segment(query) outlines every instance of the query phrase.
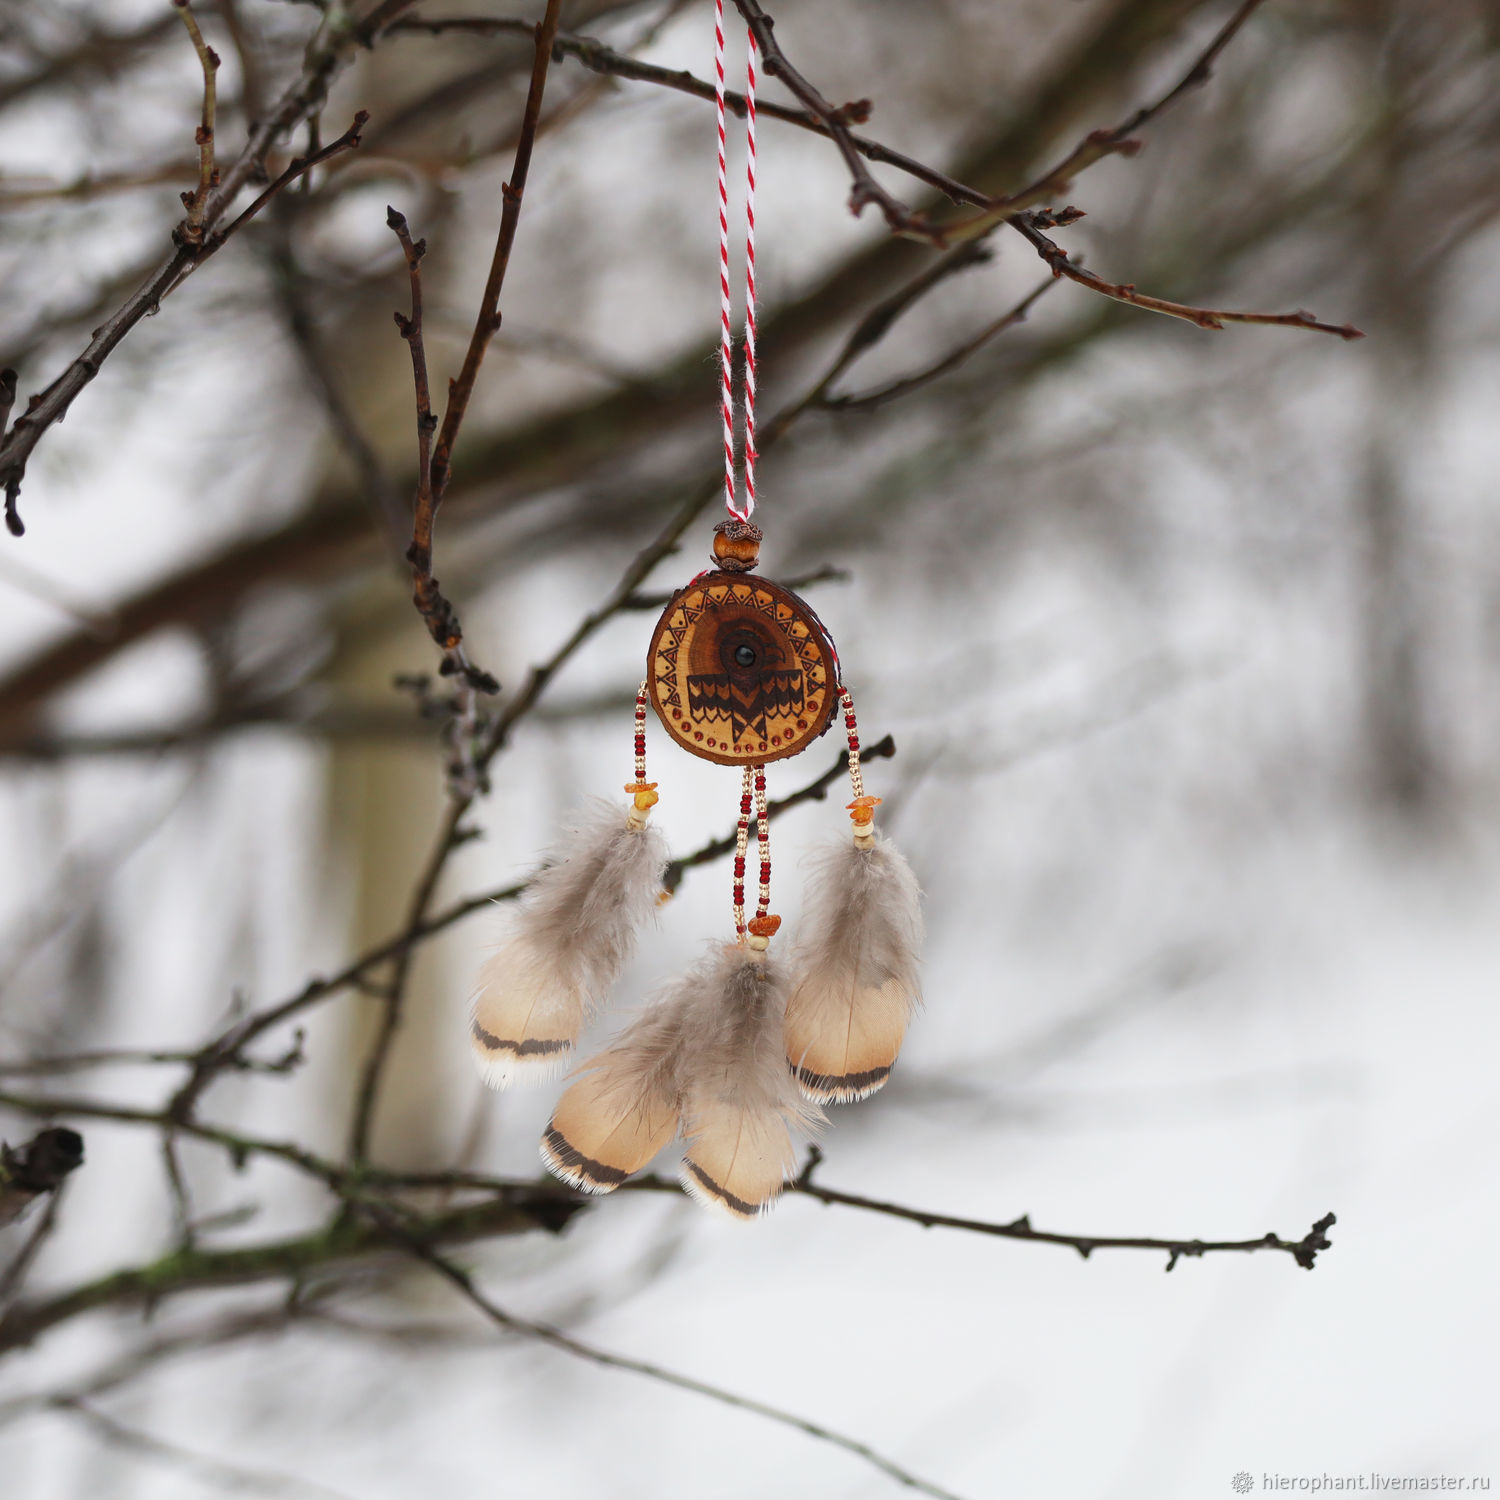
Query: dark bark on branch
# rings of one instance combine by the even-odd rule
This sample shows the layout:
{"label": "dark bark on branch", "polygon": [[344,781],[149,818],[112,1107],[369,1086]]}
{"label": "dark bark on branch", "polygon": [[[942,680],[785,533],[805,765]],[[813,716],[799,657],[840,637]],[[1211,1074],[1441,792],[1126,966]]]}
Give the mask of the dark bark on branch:
{"label": "dark bark on branch", "polygon": [[434,526],[452,474],[452,454],[485,353],[501,322],[499,303],[516,235],[560,13],[561,0],[549,0],[543,19],[534,29],[534,61],[510,178],[502,186],[503,207],[494,253],[465,357],[458,374],[450,383],[442,424],[438,429],[431,404],[423,339],[420,261],[426,242],[412,243],[404,216],[388,208],[388,222],[400,241],[408,268],[412,297],[410,318],[397,317],[398,326],[411,351],[416,395],[418,438],[418,468],[412,539],[406,555],[412,569],[415,606],[443,654],[442,673],[460,677],[472,692],[497,693],[500,684],[468,660],[457,613],[433,574]]}
{"label": "dark bark on branch", "polygon": [[24,527],[17,511],[17,501],[30,454],[48,429],[63,418],[82,389],[96,377],[103,364],[141,319],[158,310],[162,301],[260,211],[270,199],[318,163],[356,147],[366,115],[360,111],[349,131],[325,148],[305,158],[296,158],[252,203],[223,229],[209,233],[228,201],[228,183],[199,215],[198,224],[178,228],[174,254],[140,290],[94,334],[87,348],[45,390],[32,397],[26,409],[0,441],[0,486],[4,487],[6,524],[13,535],[23,535]]}
{"label": "dark bark on branch", "polygon": [[0,1143],[0,1228],[13,1222],[39,1197],[54,1192],[83,1161],[83,1139],[77,1132],[62,1126],[39,1130],[27,1143],[15,1148]]}
{"label": "dark bark on branch", "polygon": [[[221,619],[265,579],[320,578],[379,562],[362,499],[343,489],[320,495],[306,514],[270,536],[250,537],[209,562],[186,569],[127,601],[118,610],[118,629],[108,642],[81,631],[44,650],[0,683],[0,734],[9,739],[27,731],[27,717],[46,697],[160,626]],[[459,490],[503,476],[518,495],[555,481],[564,464],[576,475],[605,456],[618,460],[631,454],[646,435],[659,436],[701,410],[704,362],[711,351],[706,344],[673,361],[649,381],[488,440],[455,466],[453,485]],[[989,200],[1026,171],[1046,142],[1094,112],[1128,69],[1208,0],[1116,0],[1091,32],[1065,54],[1032,94],[956,172]],[[761,360],[768,369],[789,361],[841,320],[858,316],[868,304],[920,270],[927,257],[922,247],[891,238],[839,265],[802,296],[761,321]],[[312,99],[337,70],[327,48],[313,50],[302,82],[283,99],[282,116],[292,97]]]}

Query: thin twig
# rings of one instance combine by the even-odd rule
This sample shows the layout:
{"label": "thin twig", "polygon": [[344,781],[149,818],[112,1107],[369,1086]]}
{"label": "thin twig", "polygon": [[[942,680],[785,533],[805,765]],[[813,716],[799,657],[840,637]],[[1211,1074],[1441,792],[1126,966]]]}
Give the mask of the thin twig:
{"label": "thin twig", "polygon": [[[468,658],[457,613],[443,593],[432,571],[432,537],[439,500],[433,489],[431,449],[437,421],[432,409],[424,340],[422,285],[420,263],[426,251],[426,240],[412,241],[405,216],[388,205],[387,222],[399,240],[408,270],[411,301],[410,317],[395,312],[393,316],[410,353],[414,378],[418,457],[416,494],[413,507],[412,538],[405,554],[413,572],[414,602],[433,639],[443,651],[442,674],[457,677],[467,693],[453,719],[460,722],[472,717],[472,693],[497,693],[499,685],[492,675],[478,668]],[[460,770],[466,757],[459,756]],[[459,734],[468,726],[460,723]]]}
{"label": "thin twig", "polygon": [[[812,782],[785,797],[771,800],[768,806],[768,815],[775,816],[807,802],[824,800],[830,787],[847,774],[847,757],[841,755],[830,768]],[[669,862],[663,877],[663,888],[675,893],[686,871],[725,856],[734,850],[737,836],[732,832],[703,846],[694,853]],[[897,751],[893,738],[888,735],[859,752],[864,763],[894,756]]]}
{"label": "thin twig", "polygon": [[204,211],[202,225],[205,233],[200,243],[190,243],[179,233],[175,252],[137,292],[95,332],[85,350],[44,391],[34,396],[0,443],[0,485],[4,486],[6,523],[13,536],[25,532],[16,504],[29,457],[44,432],[63,417],[79,393],[98,373],[107,358],[142,319],[159,308],[161,301],[180,286],[183,280],[210,257],[284,187],[318,162],[358,145],[360,129],[368,117],[360,111],[350,131],[315,156],[297,159],[227,227],[209,235],[216,206],[224,201],[223,188]]}
{"label": "thin twig", "polygon": [[[15,369],[7,367],[0,370],[0,438],[3,438],[17,392],[18,374]],[[19,489],[18,484],[5,486],[4,505],[4,516],[8,530],[14,535],[21,535],[24,530],[16,505]]]}
{"label": "thin twig", "polygon": [[[572,59],[596,74],[655,85],[711,102],[716,98],[715,84],[686,70],[669,69],[620,52],[591,37],[560,33],[553,46],[555,59]],[[993,202],[990,196],[929,165],[876,141],[850,132],[849,139],[855,150],[868,161],[893,167],[958,202],[984,208]],[[461,32],[476,35],[530,32],[530,23],[502,18],[466,17],[422,17],[400,21],[390,29],[392,34]],[[770,100],[757,100],[757,115],[779,121],[831,139],[828,125],[810,110],[793,108]],[[742,119],[749,109],[745,94],[725,90],[726,109]]]}
{"label": "thin twig", "polygon": [[605,1351],[577,1339],[552,1326],[510,1314],[481,1292],[469,1274],[404,1227],[394,1215],[365,1205],[365,1209],[393,1239],[455,1287],[474,1306],[500,1328],[538,1340],[572,1356],[601,1367],[632,1372],[662,1384],[704,1396],[720,1404],[757,1415],[857,1456],[901,1485],[937,1500],[959,1500],[953,1493],[909,1471],[862,1442],[786,1410],[721,1388],[650,1362]]}
{"label": "thin twig", "polygon": [[961,365],[994,337],[1025,320],[1031,308],[1057,281],[1056,276],[1042,282],[1010,309],[943,357],[921,370],[865,392],[841,396],[826,395],[821,403],[829,409],[843,412],[875,410],[933,382]]}
{"label": "thin twig", "polygon": [[369,118],[368,112],[361,110],[356,112],[350,128],[334,141],[307,155],[294,158],[288,165],[226,228],[217,231],[205,241],[203,253],[199,260],[206,259],[260,212],[267,203],[285,188],[316,166],[359,145],[363,128]]}
{"label": "thin twig", "polygon": [[[774,22],[754,0],[734,0],[766,57],[765,73],[780,78],[807,107],[799,112],[769,103],[758,105],[759,113],[832,138],[849,167],[853,184],[849,206],[857,215],[867,203],[876,203],[894,232],[942,247],[967,243],[1004,223],[1026,237],[1059,276],[1064,276],[1105,297],[1213,330],[1235,323],[1290,327],[1331,334],[1349,340],[1364,336],[1354,326],[1325,323],[1309,313],[1268,314],[1196,307],[1138,292],[1133,285],[1113,283],[1086,271],[1040,231],[1050,223],[1069,222],[1082,214],[1073,208],[1050,219],[1022,211],[1046,200],[1087,167],[1112,154],[1132,154],[1140,146],[1133,134],[1211,76],[1213,64],[1263,0],[1245,0],[1180,78],[1162,97],[1139,109],[1117,127],[1093,132],[1055,168],[1013,195],[996,199],[848,129],[848,122],[868,115],[868,100],[836,108],[791,65],[774,37]],[[689,73],[640,63],[587,38],[562,37],[557,49],[596,71],[676,89],[706,100],[714,97],[713,85]],[[861,158],[891,164],[958,201],[982,208],[982,214],[938,225],[880,186]],[[441,30],[461,24],[457,20],[405,21],[403,29]],[[466,29],[501,29],[502,22],[462,22]],[[726,94],[726,104],[743,115],[744,96]]]}
{"label": "thin twig", "polygon": [[1070,258],[1069,253],[1041,231],[1038,215],[1027,213],[1008,218],[1006,222],[1022,234],[1058,277],[1065,277],[1107,298],[1192,323],[1207,330],[1222,330],[1230,323],[1293,327],[1330,334],[1347,341],[1363,338],[1364,332],[1350,324],[1334,325],[1320,321],[1312,314],[1302,310],[1281,314],[1206,308],[1179,303],[1139,292],[1134,285],[1110,282]]}
{"label": "thin twig", "polygon": [[[1182,1258],[1198,1258],[1209,1253],[1252,1253],[1271,1250],[1287,1254],[1306,1269],[1313,1269],[1318,1254],[1332,1247],[1325,1234],[1337,1221],[1331,1213],[1318,1220],[1301,1240],[1288,1240],[1272,1232],[1250,1239],[1220,1240],[1078,1234],[1035,1229],[1027,1214],[1006,1222],[953,1216],[827,1188],[813,1180],[824,1159],[821,1149],[813,1144],[799,1177],[785,1185],[785,1193],[808,1197],[827,1205],[854,1208],[931,1228],[943,1228],[988,1236],[1071,1248],[1087,1259],[1099,1249],[1130,1249],[1161,1252],[1169,1257],[1168,1271]],[[461,1172],[410,1173],[377,1171],[365,1179],[389,1189],[426,1190],[471,1190],[491,1194],[509,1203],[529,1182]],[[641,1175],[623,1184],[617,1191],[674,1194],[684,1191],[679,1180],[655,1175]],[[584,1206],[598,1204],[598,1198],[576,1194]],[[528,1184],[545,1189],[549,1178]]]}
{"label": "thin twig", "polygon": [[1027,1214],[1005,1224],[934,1213],[822,1187],[812,1182],[812,1173],[821,1162],[821,1152],[813,1146],[804,1172],[788,1190],[829,1205],[849,1207],[915,1223],[925,1228],[947,1228],[985,1235],[1069,1247],[1086,1259],[1096,1250],[1129,1249],[1163,1252],[1168,1258],[1164,1269],[1170,1272],[1181,1258],[1199,1258],[1208,1253],[1250,1253],[1269,1250],[1289,1254],[1299,1266],[1312,1270],[1319,1253],[1332,1247],[1326,1233],[1337,1221],[1331,1212],[1319,1219],[1301,1240],[1289,1241],[1270,1231],[1258,1238],[1239,1240],[1167,1239],[1150,1237],[1081,1235],[1035,1229]]}
{"label": "thin twig", "polygon": [[[412,289],[412,317],[396,321],[411,350],[417,389],[419,468],[411,543],[407,552],[413,575],[414,602],[430,633],[443,652],[443,673],[459,676],[471,692],[495,693],[499,686],[492,676],[474,667],[464,654],[462,630],[454,607],[443,594],[433,572],[434,525],[450,479],[452,454],[485,353],[501,322],[499,303],[516,235],[561,8],[561,0],[548,0],[543,19],[535,26],[533,66],[509,180],[502,184],[503,211],[491,264],[460,374],[450,382],[443,419],[433,445],[433,425],[422,341],[420,270],[421,250],[411,241],[404,217],[388,207],[388,224],[397,234],[406,257]],[[459,732],[472,731],[473,723],[465,723]]]}
{"label": "thin twig", "polygon": [[163,1128],[161,1144],[162,1160],[172,1206],[173,1230],[177,1243],[189,1248],[195,1239],[193,1211],[190,1194],[178,1149],[178,1131],[174,1124]]}
{"label": "thin twig", "polygon": [[[353,466],[361,494],[369,506],[379,534],[390,549],[392,560],[399,559],[405,543],[406,505],[346,397],[339,373],[325,350],[304,274],[294,247],[290,215],[278,213],[276,229],[267,256],[275,272],[275,288],[290,336],[301,361],[309,384],[321,404],[333,434]],[[304,189],[313,181],[311,172],[300,179]],[[277,204],[283,211],[291,206],[285,197]]]}
{"label": "thin twig", "polygon": [[[0,1077],[45,1077],[95,1069],[125,1066],[149,1066],[190,1065],[199,1057],[201,1049],[157,1050],[118,1048],[37,1057],[18,1060],[0,1060]],[[241,1053],[228,1065],[236,1071],[275,1076],[287,1076],[305,1061],[301,1048],[302,1038],[299,1032],[294,1047],[284,1056],[266,1060],[248,1058]]]}
{"label": "thin twig", "polygon": [[393,316],[401,335],[408,345],[413,368],[415,394],[418,461],[418,483],[416,507],[418,515],[431,509],[431,477],[430,462],[431,440],[437,424],[431,405],[429,381],[423,340],[421,262],[427,248],[425,239],[413,242],[405,217],[392,207],[387,206],[387,221],[400,243],[409,273],[411,304],[411,317],[404,317],[398,310]]}
{"label": "thin twig", "polygon": [[216,77],[221,59],[205,41],[187,0],[172,0],[187,29],[199,59],[203,74],[203,98],[201,120],[194,139],[199,151],[199,181],[197,189],[183,194],[182,199],[188,214],[180,232],[182,239],[190,244],[202,244],[204,232],[203,221],[210,193],[217,184],[218,174],[215,165]]}
{"label": "thin twig", "polygon": [[[407,943],[395,954],[376,1037],[359,1078],[349,1132],[348,1154],[352,1161],[362,1162],[368,1155],[376,1105],[384,1073],[401,1022],[405,996],[417,944]],[[420,875],[408,909],[406,931],[419,930],[427,916],[448,859],[459,838],[459,822],[452,820]]]}
{"label": "thin twig", "polygon": [[1185,94],[1208,83],[1219,56],[1264,0],[1244,0],[1175,83],[1153,102],[1141,107],[1116,126],[1092,131],[1057,165],[1016,192],[993,200],[988,213],[943,225],[944,234],[954,240],[982,232],[999,216],[1007,216],[1052,202],[1067,192],[1079,174],[1111,155],[1135,156],[1143,146],[1135,133],[1164,113]]}
{"label": "thin twig", "polygon": [[[201,217],[205,235],[202,245],[176,243],[172,253],[123,304],[94,331],[86,347],[50,385],[30,399],[26,411],[0,439],[0,488],[4,489],[7,526],[18,536],[24,530],[15,506],[30,455],[45,432],[64,417],[74,401],[132,329],[182,283],[187,273],[258,211],[266,195],[218,236],[207,236],[247,183],[264,177],[268,155],[281,138],[322,107],[332,82],[357,48],[370,46],[415,0],[384,0],[360,22],[323,26],[305,54],[302,71],[265,117],[253,127],[246,145],[220,181]],[[323,153],[312,153],[304,167],[327,158]],[[155,23],[139,35],[158,35],[162,27]],[[293,179],[278,180],[275,191]]]}
{"label": "thin twig", "polygon": [[182,1064],[191,1062],[196,1053],[187,1050],[155,1051],[132,1049],[101,1049],[70,1054],[29,1058],[21,1060],[0,1060],[0,1077],[48,1076],[109,1066]]}
{"label": "thin twig", "polygon": [[[1306,1269],[1313,1269],[1317,1254],[1332,1247],[1325,1234],[1337,1220],[1331,1213],[1318,1220],[1302,1240],[1287,1240],[1272,1232],[1251,1239],[1216,1240],[1069,1233],[1034,1229],[1027,1214],[1006,1223],[948,1215],[830,1189],[813,1180],[824,1159],[820,1148],[812,1146],[801,1174],[785,1188],[829,1205],[855,1208],[918,1224],[1072,1248],[1086,1259],[1097,1249],[1134,1249],[1166,1253],[1172,1269],[1181,1257],[1197,1258],[1208,1253],[1249,1253],[1270,1249],[1288,1254]],[[547,1179],[507,1179],[463,1171],[417,1172],[390,1171],[365,1162],[348,1169],[290,1142],[274,1141],[196,1120],[181,1125],[185,1133],[229,1151],[239,1162],[257,1155],[277,1159],[305,1173],[345,1199],[373,1190],[473,1190],[491,1196],[491,1206],[539,1210],[542,1227],[558,1227],[544,1207],[552,1201],[577,1211],[597,1204],[598,1199],[573,1192]],[[0,1105],[33,1116],[85,1118],[168,1130],[178,1124],[172,1112],[91,1100],[40,1098],[0,1091]],[[620,1191],[681,1192],[680,1182],[648,1174],[631,1180]],[[347,1253],[347,1246],[339,1240],[338,1253]],[[442,1215],[431,1223],[450,1223]],[[190,1245],[182,1253],[198,1253]],[[250,1262],[261,1267],[264,1257]],[[464,1219],[465,1233],[473,1221]]]}
{"label": "thin twig", "polygon": [[56,1227],[66,1185],[61,1185],[48,1196],[44,1209],[19,1249],[0,1274],[0,1315],[8,1307],[23,1287],[27,1276],[38,1255]]}
{"label": "thin twig", "polygon": [[[554,38],[558,29],[561,0],[548,0],[544,16],[536,29],[533,68],[519,132],[510,180],[502,184],[503,205],[500,227],[480,306],[463,363],[452,385],[432,457],[432,483],[435,507],[441,504],[451,472],[451,456],[487,347],[500,325],[499,302],[517,229],[537,131]],[[414,534],[414,550],[421,545],[421,536]],[[430,560],[430,531],[425,540]]]}
{"label": "thin twig", "polygon": [[[465,1172],[416,1173],[388,1171],[366,1164],[348,1170],[287,1142],[270,1141],[192,1121],[185,1132],[229,1150],[238,1162],[257,1155],[278,1159],[318,1180],[341,1200],[347,1211],[322,1229],[295,1238],[218,1250],[183,1244],[160,1262],[116,1272],[43,1300],[9,1309],[0,1323],[0,1350],[30,1343],[49,1329],[93,1309],[155,1303],[167,1296],[201,1287],[245,1285],[270,1279],[300,1280],[311,1271],[379,1252],[398,1213],[404,1242],[432,1246],[542,1229],[557,1232],[577,1213],[597,1206],[598,1200],[570,1192],[551,1180],[511,1181]],[[1165,1253],[1170,1271],[1179,1260],[1213,1253],[1282,1251],[1309,1270],[1330,1244],[1326,1234],[1336,1218],[1325,1214],[1299,1242],[1270,1233],[1256,1239],[1229,1241],[1068,1234],[1034,1229],[1026,1217],[1005,1223],[960,1218],[827,1189],[812,1180],[822,1155],[813,1150],[801,1175],[787,1190],[835,1206],[850,1207],[922,1225],[1069,1247],[1087,1259],[1097,1248],[1137,1249]],[[67,1114],[163,1129],[176,1123],[171,1113],[83,1100],[48,1100],[0,1094],[0,1105],[41,1116]],[[425,1215],[379,1195],[393,1190],[481,1191],[486,1197],[479,1203]],[[680,1183],[647,1176],[633,1181],[625,1190],[677,1193]],[[372,1217],[380,1228],[366,1228],[360,1221]]]}
{"label": "thin twig", "polygon": [[925,216],[913,211],[908,205],[885,189],[870,172],[848,127],[850,122],[861,122],[868,117],[870,106],[868,99],[835,107],[792,65],[774,35],[774,22],[755,0],[733,0],[762,54],[766,76],[778,78],[822,125],[842,155],[852,181],[848,208],[857,217],[869,203],[877,205],[893,233],[940,244],[942,239]]}
{"label": "thin twig", "polygon": [[111,1447],[188,1472],[218,1488],[280,1496],[296,1495],[317,1497],[321,1500],[349,1500],[344,1493],[296,1476],[256,1469],[197,1452],[128,1425],[75,1397],[62,1395],[47,1403],[53,1409],[75,1416]]}

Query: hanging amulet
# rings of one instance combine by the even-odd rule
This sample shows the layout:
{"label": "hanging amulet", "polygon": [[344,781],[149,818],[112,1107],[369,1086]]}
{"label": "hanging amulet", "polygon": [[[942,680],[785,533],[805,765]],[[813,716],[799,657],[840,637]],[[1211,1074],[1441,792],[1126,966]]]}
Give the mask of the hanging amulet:
{"label": "hanging amulet", "polygon": [[757,564],[761,531],[751,523],[732,519],[716,527],[713,553],[719,569],[704,573],[674,595],[657,624],[650,643],[647,677],[652,705],[674,741],[694,755],[725,765],[760,765],[799,754],[828,729],[839,693],[837,658],[831,638],[813,610],[792,591],[749,574]]}

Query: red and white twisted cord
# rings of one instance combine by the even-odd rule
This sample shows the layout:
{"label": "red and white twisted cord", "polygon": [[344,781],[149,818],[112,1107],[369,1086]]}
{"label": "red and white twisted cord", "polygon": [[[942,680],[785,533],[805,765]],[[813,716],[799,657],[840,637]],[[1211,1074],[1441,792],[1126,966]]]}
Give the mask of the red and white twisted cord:
{"label": "red and white twisted cord", "polygon": [[747,160],[746,249],[744,472],[745,516],[752,514],[756,505],[755,476],[756,454],[755,408],[757,391],[755,217],[756,191],[756,42],[753,34],[748,34],[747,77]]}
{"label": "red and white twisted cord", "polygon": [[719,222],[721,417],[725,464],[725,501],[731,516],[747,521],[755,508],[756,289],[755,276],[756,97],[756,44],[753,35],[748,36],[747,99],[747,168],[746,247],[744,503],[739,504],[734,427],[732,303],[730,276],[724,41],[724,0],[715,0],[715,79]]}

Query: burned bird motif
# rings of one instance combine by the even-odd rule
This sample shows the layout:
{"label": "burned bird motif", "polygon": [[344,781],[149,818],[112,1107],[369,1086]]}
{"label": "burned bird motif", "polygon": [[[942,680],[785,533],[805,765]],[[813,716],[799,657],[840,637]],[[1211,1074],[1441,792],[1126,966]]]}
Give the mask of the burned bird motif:
{"label": "burned bird motif", "polygon": [[798,597],[768,581],[722,572],[706,574],[676,596],[660,620],[651,646],[649,686],[653,703],[664,724],[682,746],[705,758],[729,764],[758,764],[796,753],[826,728],[833,710],[836,666],[831,643],[816,616]]}
{"label": "burned bird motif", "polygon": [[763,739],[769,737],[771,719],[782,715],[802,713],[805,701],[803,671],[788,659],[791,653],[758,623],[740,622],[717,634],[717,642],[707,639],[705,645],[717,647],[715,654],[723,671],[691,674],[687,677],[689,716],[696,722],[729,723],[731,740],[738,741],[751,731]]}

